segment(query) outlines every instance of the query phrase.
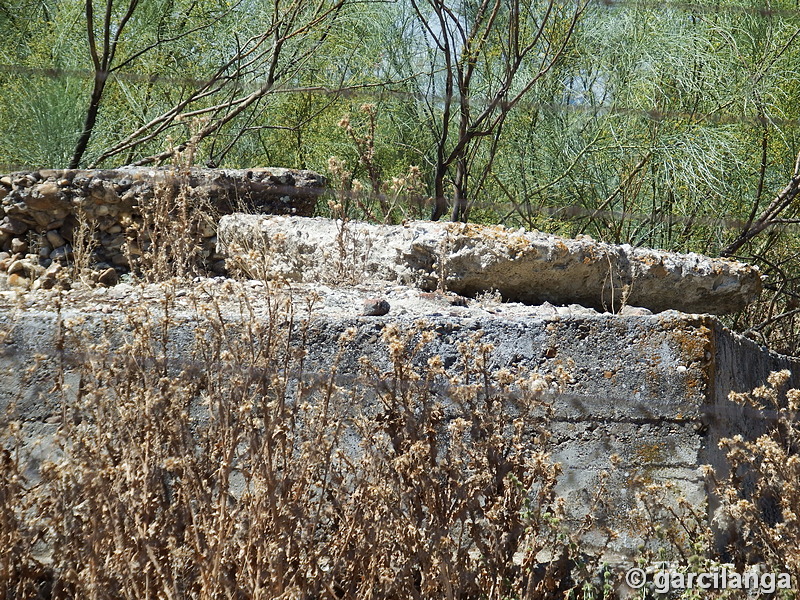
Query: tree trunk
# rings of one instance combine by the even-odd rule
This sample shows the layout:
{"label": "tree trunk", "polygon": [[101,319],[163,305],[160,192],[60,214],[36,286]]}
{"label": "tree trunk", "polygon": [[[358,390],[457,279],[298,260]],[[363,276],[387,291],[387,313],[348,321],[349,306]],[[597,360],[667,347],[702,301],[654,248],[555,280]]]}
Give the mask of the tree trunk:
{"label": "tree trunk", "polygon": [[82,158],[86,150],[94,128],[108,75],[107,71],[100,71],[95,74],[94,85],[82,132],[75,147],[73,155],[69,165],[70,170],[79,168]]}
{"label": "tree trunk", "polygon": [[467,221],[467,183],[468,171],[466,162],[466,158],[462,156],[458,160],[456,164],[456,171],[454,185],[455,190],[453,207],[451,217],[451,221]]}
{"label": "tree trunk", "polygon": [[444,193],[444,180],[447,170],[446,166],[440,163],[437,167],[434,185],[435,202],[431,218],[434,221],[438,221],[445,213],[447,209],[447,202]]}

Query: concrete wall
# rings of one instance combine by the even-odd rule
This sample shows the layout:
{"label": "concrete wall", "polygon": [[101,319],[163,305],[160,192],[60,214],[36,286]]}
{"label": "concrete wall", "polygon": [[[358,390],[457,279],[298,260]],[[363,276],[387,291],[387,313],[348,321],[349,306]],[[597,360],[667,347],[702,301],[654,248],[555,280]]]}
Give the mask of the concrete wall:
{"label": "concrete wall", "polygon": [[[338,355],[339,381],[356,387],[361,356],[388,367],[388,355],[380,333],[392,323],[404,330],[435,331],[434,340],[414,359],[422,372],[429,357],[438,354],[451,371],[459,365],[458,345],[482,332],[482,340],[493,344],[489,368],[523,367],[556,381],[545,396],[554,409],[549,427],[553,457],[564,466],[559,488],[576,523],[587,511],[604,470],[610,473],[603,495],[606,505],[602,518],[622,535],[611,545],[612,555],[631,556],[641,541],[640,530],[628,517],[636,503],[634,482],[671,481],[696,507],[703,507],[711,492],[699,466],[707,463],[724,472],[724,457],[717,448],[718,439],[735,434],[755,435],[762,431],[770,416],[748,412],[726,400],[730,390],[745,391],[763,383],[770,371],[790,367],[800,374],[797,361],[772,354],[724,329],[714,317],[668,311],[660,314],[622,317],[584,309],[563,317],[538,308],[504,304],[491,311],[477,305],[441,310],[410,303],[407,309],[395,310],[412,292],[400,287],[386,295],[394,310],[385,317],[364,317],[347,308],[320,311],[311,321],[307,334],[306,377],[325,375]],[[24,424],[32,459],[31,474],[35,476],[36,461],[53,451],[47,441],[61,419],[62,397],[54,388],[62,372],[68,399],[79,392],[79,364],[86,359],[86,348],[74,343],[64,345],[58,320],[72,322],[71,335],[93,340],[122,335],[125,309],[118,301],[126,296],[129,303],[152,306],[153,315],[158,315],[159,293],[137,295],[122,285],[117,298],[104,297],[86,305],[65,305],[59,315],[51,305],[13,301],[7,293],[0,300],[0,330],[5,331],[0,350],[0,409],[14,401]],[[186,306],[172,311],[170,337],[178,365],[189,360],[195,332],[205,319]],[[356,306],[363,296],[363,290],[337,290],[325,301],[331,306]],[[269,297],[260,287],[250,294],[255,319],[268,320],[270,312],[262,308]],[[234,337],[241,335],[241,316],[230,311],[227,333]],[[351,327],[356,333],[339,353],[339,338]],[[356,394],[367,405],[375,402],[374,390]],[[296,307],[313,290],[293,291]],[[34,437],[43,435],[46,441],[35,445]],[[437,392],[447,398],[446,383]]]}

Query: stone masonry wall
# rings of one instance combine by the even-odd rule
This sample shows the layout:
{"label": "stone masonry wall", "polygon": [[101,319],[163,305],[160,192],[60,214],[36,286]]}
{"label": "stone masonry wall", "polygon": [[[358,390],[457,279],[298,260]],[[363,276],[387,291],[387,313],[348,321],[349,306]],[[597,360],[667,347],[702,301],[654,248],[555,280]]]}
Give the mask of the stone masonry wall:
{"label": "stone masonry wall", "polygon": [[[127,270],[129,257],[139,252],[132,239],[131,231],[142,219],[141,210],[158,194],[174,198],[180,190],[185,190],[217,216],[240,210],[259,213],[311,216],[324,184],[324,178],[310,171],[270,168],[243,170],[230,170],[122,167],[108,170],[46,170],[13,173],[0,178],[0,272],[7,275],[6,286],[26,288],[35,285],[47,287],[54,281],[56,268],[73,260],[81,223],[87,224],[91,239],[87,241],[92,250],[91,260],[101,284],[116,281],[116,275]],[[204,253],[219,272],[222,268],[221,256],[216,255],[216,220],[201,229]]]}

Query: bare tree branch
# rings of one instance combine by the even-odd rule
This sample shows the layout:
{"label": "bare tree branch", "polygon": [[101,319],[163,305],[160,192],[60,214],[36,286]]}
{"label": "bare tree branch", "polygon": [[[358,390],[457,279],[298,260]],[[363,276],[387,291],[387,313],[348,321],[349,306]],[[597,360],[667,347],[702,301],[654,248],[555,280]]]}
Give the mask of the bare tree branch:
{"label": "bare tree branch", "polygon": [[[275,4],[271,22],[263,33],[248,40],[242,48],[220,66],[211,78],[192,92],[186,99],[141,127],[127,138],[105,152],[95,161],[95,165],[124,151],[151,140],[178,121],[206,114],[213,115],[203,127],[173,148],[136,160],[132,164],[137,166],[156,163],[167,159],[190,146],[195,146],[208,136],[215,134],[234,119],[266,96],[275,92],[277,82],[300,69],[329,34],[332,23],[345,5],[348,0],[319,0],[310,13],[304,13],[305,4],[300,0],[294,0],[284,13],[279,12],[279,3]],[[220,92],[230,85],[233,92],[241,88],[242,81],[249,69],[260,64],[265,68],[266,76],[256,89],[247,95],[239,96],[232,93],[227,100],[208,107],[201,107],[191,110],[185,110],[202,98]],[[288,57],[284,56],[284,50],[288,42],[306,36],[301,46],[293,49]],[[269,48],[261,49],[269,41]]]}
{"label": "bare tree branch", "polygon": [[[432,45],[433,68],[437,59],[444,63],[444,94],[442,103],[428,105],[429,118],[435,125],[436,165],[434,179],[435,206],[432,215],[433,220],[441,218],[447,208],[444,191],[446,178],[452,174],[454,197],[451,219],[465,220],[469,213],[471,191],[468,183],[481,138],[490,138],[489,153],[496,150],[505,119],[516,106],[553,67],[561,58],[569,44],[578,21],[586,6],[585,2],[579,2],[570,9],[563,28],[553,28],[553,21],[561,15],[557,0],[549,1],[540,14],[532,3],[521,8],[519,0],[481,0],[472,6],[465,2],[457,4],[451,0],[426,0],[427,12],[418,0],[411,0],[416,14]],[[475,193],[483,186],[489,172],[485,169],[477,175]],[[479,94],[488,97],[484,105],[474,113],[475,99]],[[559,31],[558,38],[548,39],[548,28]],[[530,36],[523,40],[521,31],[532,29]],[[489,74],[479,77],[478,70],[484,67]],[[503,61],[501,68],[496,65],[498,60]],[[491,74],[502,73],[495,79]],[[436,77],[430,75],[431,84]],[[528,74],[523,76],[523,66]],[[453,105],[457,98],[457,110]]]}
{"label": "bare tree branch", "polygon": [[781,222],[780,216],[782,212],[788,208],[800,192],[800,152],[796,160],[793,173],[787,185],[780,191],[769,205],[759,216],[755,221],[747,223],[736,239],[721,251],[720,255],[724,257],[730,256],[764,230]]}

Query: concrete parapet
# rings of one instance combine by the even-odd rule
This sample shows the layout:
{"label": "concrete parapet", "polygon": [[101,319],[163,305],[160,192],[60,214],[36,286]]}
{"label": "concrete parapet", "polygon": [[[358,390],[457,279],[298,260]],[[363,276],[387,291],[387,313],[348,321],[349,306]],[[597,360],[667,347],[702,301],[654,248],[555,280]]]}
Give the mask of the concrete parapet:
{"label": "concrete parapet", "polygon": [[[265,276],[305,282],[383,279],[432,290],[444,288],[469,297],[497,289],[507,300],[535,304],[547,301],[558,304],[574,303],[615,312],[623,305],[641,306],[656,312],[670,309],[701,313],[722,314],[737,311],[758,297],[762,286],[758,268],[736,261],[597,242],[585,235],[573,240],[537,232],[458,223],[412,222],[399,226],[375,225],[359,222],[236,214],[221,219],[218,238],[220,251],[254,272],[265,271]],[[267,258],[262,265],[253,265],[253,256]]]}

